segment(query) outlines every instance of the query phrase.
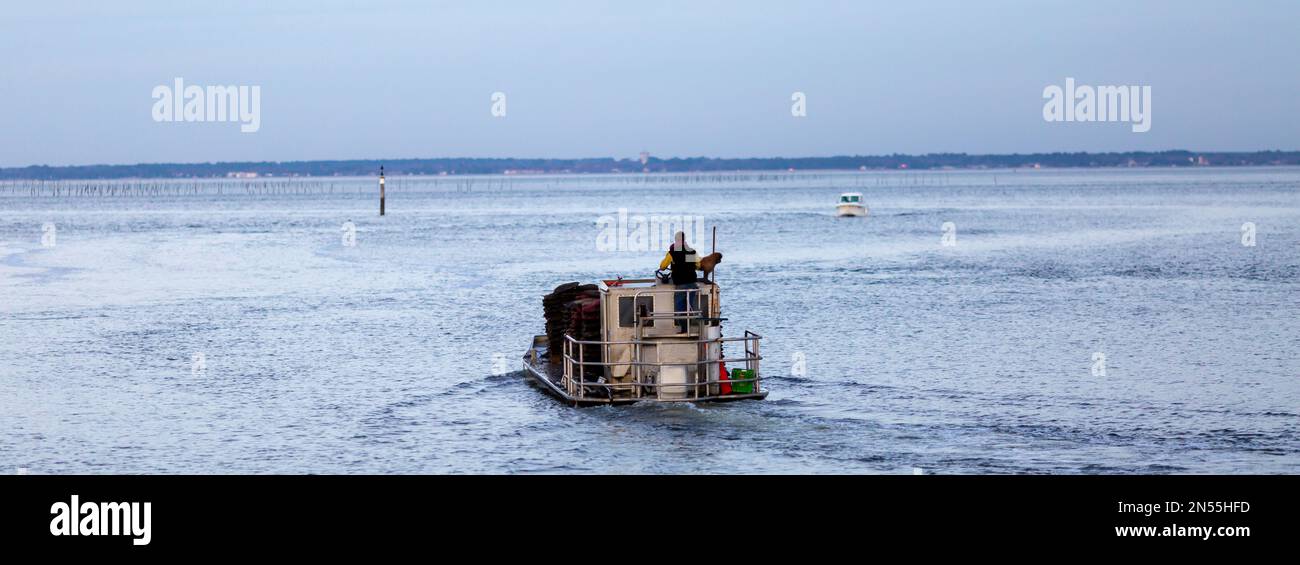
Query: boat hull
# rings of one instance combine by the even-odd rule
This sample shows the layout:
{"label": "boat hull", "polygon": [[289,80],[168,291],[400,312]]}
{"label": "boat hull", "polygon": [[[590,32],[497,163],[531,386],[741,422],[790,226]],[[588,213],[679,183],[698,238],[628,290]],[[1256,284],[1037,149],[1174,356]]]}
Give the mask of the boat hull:
{"label": "boat hull", "polygon": [[836,215],[840,217],[864,217],[868,215],[868,212],[865,206],[853,204],[843,204],[837,206]]}

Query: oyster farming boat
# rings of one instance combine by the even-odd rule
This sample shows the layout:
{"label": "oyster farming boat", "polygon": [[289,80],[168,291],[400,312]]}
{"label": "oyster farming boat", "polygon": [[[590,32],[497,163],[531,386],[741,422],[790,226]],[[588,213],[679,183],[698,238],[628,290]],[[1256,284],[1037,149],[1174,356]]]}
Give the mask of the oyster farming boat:
{"label": "oyster farming boat", "polygon": [[717,402],[764,399],[768,392],[761,387],[759,342],[762,336],[747,330],[737,337],[723,337],[718,284],[706,281],[680,287],[660,277],[649,279],[614,279],[592,284],[565,283],[543,298],[547,335],[537,335],[523,357],[524,373],[530,381],[546,393],[572,406],[620,405],[641,402]]}

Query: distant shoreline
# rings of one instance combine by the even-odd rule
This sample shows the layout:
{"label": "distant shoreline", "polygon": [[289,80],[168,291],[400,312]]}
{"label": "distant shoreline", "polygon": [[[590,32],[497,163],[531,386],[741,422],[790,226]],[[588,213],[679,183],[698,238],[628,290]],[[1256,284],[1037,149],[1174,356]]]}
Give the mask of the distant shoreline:
{"label": "distant shoreline", "polygon": [[941,154],[775,158],[647,158],[644,163],[639,159],[590,158],[574,159],[464,158],[333,160],[265,162],[169,163],[118,165],[33,166],[0,168],[0,180],[79,180],[139,178],[160,179],[325,177],[374,176],[382,165],[389,176],[487,174],[518,175],[557,174],[719,173],[723,172],[806,171],[942,171],[947,170],[1189,167],[1208,166],[1300,166],[1300,151],[1212,152],[1174,150],[1157,152],[986,154],[945,153]]}

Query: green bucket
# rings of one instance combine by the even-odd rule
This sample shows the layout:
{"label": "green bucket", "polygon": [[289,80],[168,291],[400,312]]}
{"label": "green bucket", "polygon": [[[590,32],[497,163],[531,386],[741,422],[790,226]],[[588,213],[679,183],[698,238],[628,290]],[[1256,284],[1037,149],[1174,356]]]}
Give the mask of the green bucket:
{"label": "green bucket", "polygon": [[731,380],[732,378],[731,389],[733,394],[752,394],[754,391],[754,381],[735,382],[742,379],[752,379],[756,376],[753,370],[736,368],[731,371]]}

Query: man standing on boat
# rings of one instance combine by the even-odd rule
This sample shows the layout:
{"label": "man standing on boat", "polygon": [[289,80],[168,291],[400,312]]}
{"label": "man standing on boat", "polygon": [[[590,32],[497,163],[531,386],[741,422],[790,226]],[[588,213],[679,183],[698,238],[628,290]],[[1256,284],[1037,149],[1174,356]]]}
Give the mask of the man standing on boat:
{"label": "man standing on boat", "polygon": [[[675,312],[679,313],[690,310],[698,310],[699,292],[690,290],[698,289],[696,270],[699,266],[699,258],[694,249],[687,246],[684,231],[677,231],[674,240],[659,267],[660,271],[670,267],[671,280],[678,291],[686,290],[687,292],[674,292],[674,299]],[[676,322],[682,332],[687,332],[688,323],[684,318]]]}

